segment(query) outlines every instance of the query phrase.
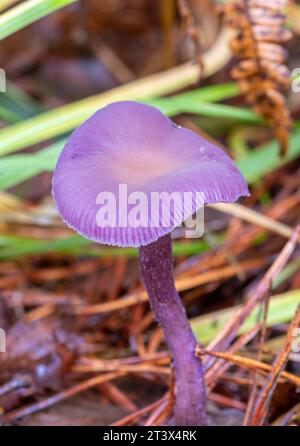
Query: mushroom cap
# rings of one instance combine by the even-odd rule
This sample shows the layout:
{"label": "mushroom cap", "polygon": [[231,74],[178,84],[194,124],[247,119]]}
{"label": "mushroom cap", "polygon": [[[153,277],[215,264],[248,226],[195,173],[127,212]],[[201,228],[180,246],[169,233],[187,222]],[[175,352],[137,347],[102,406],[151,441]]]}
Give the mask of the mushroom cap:
{"label": "mushroom cap", "polygon": [[[126,247],[137,247],[149,244],[169,233],[205,204],[236,201],[239,197],[249,195],[248,187],[241,173],[227,154],[194,132],[176,125],[155,107],[135,102],[124,101],[113,103],[98,111],[73,132],[61,153],[53,177],[52,192],[58,210],[66,224],[88,239],[104,244]],[[170,206],[170,221],[164,222],[163,211],[161,207],[157,210],[156,221],[160,223],[153,227],[150,223],[152,192],[171,194],[175,192],[182,197],[187,192],[194,196],[189,206]],[[100,206],[109,203],[98,198],[99,194],[108,192],[116,198],[117,225],[100,225],[97,217]],[[148,213],[149,219],[139,226],[127,224],[125,214],[131,211],[138,203]],[[120,185],[126,185],[128,195],[137,192],[143,194],[147,201],[132,201],[125,210],[120,197]],[[203,199],[200,204],[195,192],[203,193]]]}

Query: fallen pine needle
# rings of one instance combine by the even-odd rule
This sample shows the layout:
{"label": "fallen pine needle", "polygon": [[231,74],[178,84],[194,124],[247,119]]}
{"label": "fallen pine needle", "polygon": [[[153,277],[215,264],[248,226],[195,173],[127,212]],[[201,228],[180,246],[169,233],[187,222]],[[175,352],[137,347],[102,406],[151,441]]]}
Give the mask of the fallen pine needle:
{"label": "fallen pine needle", "polygon": [[[246,272],[255,268],[259,268],[265,264],[265,261],[261,259],[252,259],[241,262],[237,265],[230,265],[226,267],[219,268],[199,274],[194,277],[175,279],[175,283],[177,291],[181,292],[210,282],[222,280],[233,277],[241,272]],[[84,307],[75,306],[72,310],[74,313],[82,315],[99,314],[117,311],[146,302],[148,298],[146,291],[140,291],[111,302],[107,302],[100,304],[92,305]]]}
{"label": "fallen pine needle", "polygon": [[3,417],[5,422],[12,421],[19,419],[32,414],[39,411],[46,409],[68,398],[70,398],[80,393],[105,382],[110,381],[125,375],[123,371],[118,372],[105,374],[100,376],[94,377],[74,386],[67,390],[61,392],[51,397],[28,406],[22,407],[14,411],[9,412]]}
{"label": "fallen pine needle", "polygon": [[300,305],[299,305],[294,318],[289,328],[284,346],[275,359],[274,363],[272,365],[270,373],[267,380],[260,393],[256,402],[253,416],[249,423],[251,426],[263,425],[266,417],[269,404],[273,395],[274,390],[277,385],[279,377],[283,374],[282,370],[283,370],[288,360],[289,356],[292,346],[293,339],[293,335],[296,329],[298,329],[300,322]]}
{"label": "fallen pine needle", "polygon": [[166,401],[168,397],[168,392],[164,397],[147,406],[143,408],[138,410],[132,414],[129,415],[111,424],[111,426],[122,426],[131,425],[135,423],[145,415],[152,411],[156,410],[162,404]]}
{"label": "fallen pine needle", "polygon": [[257,211],[246,207],[238,203],[217,203],[219,204],[210,205],[210,207],[219,211],[241,219],[249,223],[251,223],[261,227],[265,229],[289,239],[293,233],[293,228],[280,222]]}
{"label": "fallen pine needle", "polygon": [[288,261],[294,250],[298,242],[300,234],[300,226],[297,226],[290,239],[285,245],[275,261],[268,270],[263,277],[252,296],[249,298],[245,304],[221,331],[211,343],[208,348],[211,350],[225,350],[236,336],[240,328],[248,316],[257,304],[261,302],[265,295],[271,287],[273,281],[282,270]]}
{"label": "fallen pine needle", "polygon": [[[204,349],[199,345],[196,350],[196,355],[199,357],[203,357],[203,355],[210,355],[216,358],[224,360],[232,363],[240,367],[248,369],[255,370],[263,372],[270,372],[273,370],[273,366],[262,362],[258,360],[234,354],[219,352],[212,351],[210,350]],[[300,377],[285,371],[281,371],[280,376],[294,384],[295,386],[300,387]]]}

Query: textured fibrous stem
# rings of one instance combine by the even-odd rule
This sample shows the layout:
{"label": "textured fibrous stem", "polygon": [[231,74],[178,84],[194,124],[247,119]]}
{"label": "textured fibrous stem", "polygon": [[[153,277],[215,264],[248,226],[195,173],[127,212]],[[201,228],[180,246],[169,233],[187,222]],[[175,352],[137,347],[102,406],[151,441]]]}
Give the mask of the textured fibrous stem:
{"label": "textured fibrous stem", "polygon": [[150,304],[156,319],[163,330],[167,342],[173,356],[176,382],[176,394],[174,412],[175,424],[181,426],[206,425],[206,414],[205,410],[206,400],[206,393],[202,365],[200,360],[195,357],[196,340],[191,329],[184,307],[174,285],[172,245],[170,234],[149,245],[140,248],[140,258],[143,281],[149,295]]}

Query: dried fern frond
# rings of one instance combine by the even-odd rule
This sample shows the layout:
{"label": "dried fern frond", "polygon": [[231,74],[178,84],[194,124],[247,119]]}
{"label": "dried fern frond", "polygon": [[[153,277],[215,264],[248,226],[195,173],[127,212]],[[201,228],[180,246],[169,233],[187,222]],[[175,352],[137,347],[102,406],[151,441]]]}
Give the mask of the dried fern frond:
{"label": "dried fern frond", "polygon": [[238,63],[232,70],[232,77],[238,81],[240,88],[248,103],[252,105],[253,109],[264,117],[273,129],[274,133],[280,144],[282,156],[288,152],[288,139],[291,126],[291,117],[286,105],[286,100],[284,94],[289,88],[291,80],[291,74],[285,64],[287,57],[287,51],[283,46],[292,37],[292,33],[285,27],[287,19],[285,8],[288,4],[288,0],[233,0],[229,3],[218,7],[223,16],[226,23],[237,31],[237,35],[233,38],[231,45],[233,53],[238,59]]}

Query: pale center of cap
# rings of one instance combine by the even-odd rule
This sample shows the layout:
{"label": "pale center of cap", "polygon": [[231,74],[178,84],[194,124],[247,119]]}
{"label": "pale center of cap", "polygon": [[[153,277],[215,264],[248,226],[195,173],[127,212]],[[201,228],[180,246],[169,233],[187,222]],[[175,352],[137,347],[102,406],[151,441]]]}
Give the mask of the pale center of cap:
{"label": "pale center of cap", "polygon": [[171,154],[169,153],[154,153],[140,152],[131,154],[126,158],[119,158],[115,160],[112,166],[114,174],[119,183],[125,183],[129,185],[131,184],[136,186],[145,184],[160,177],[178,170],[182,166],[182,162]]}

